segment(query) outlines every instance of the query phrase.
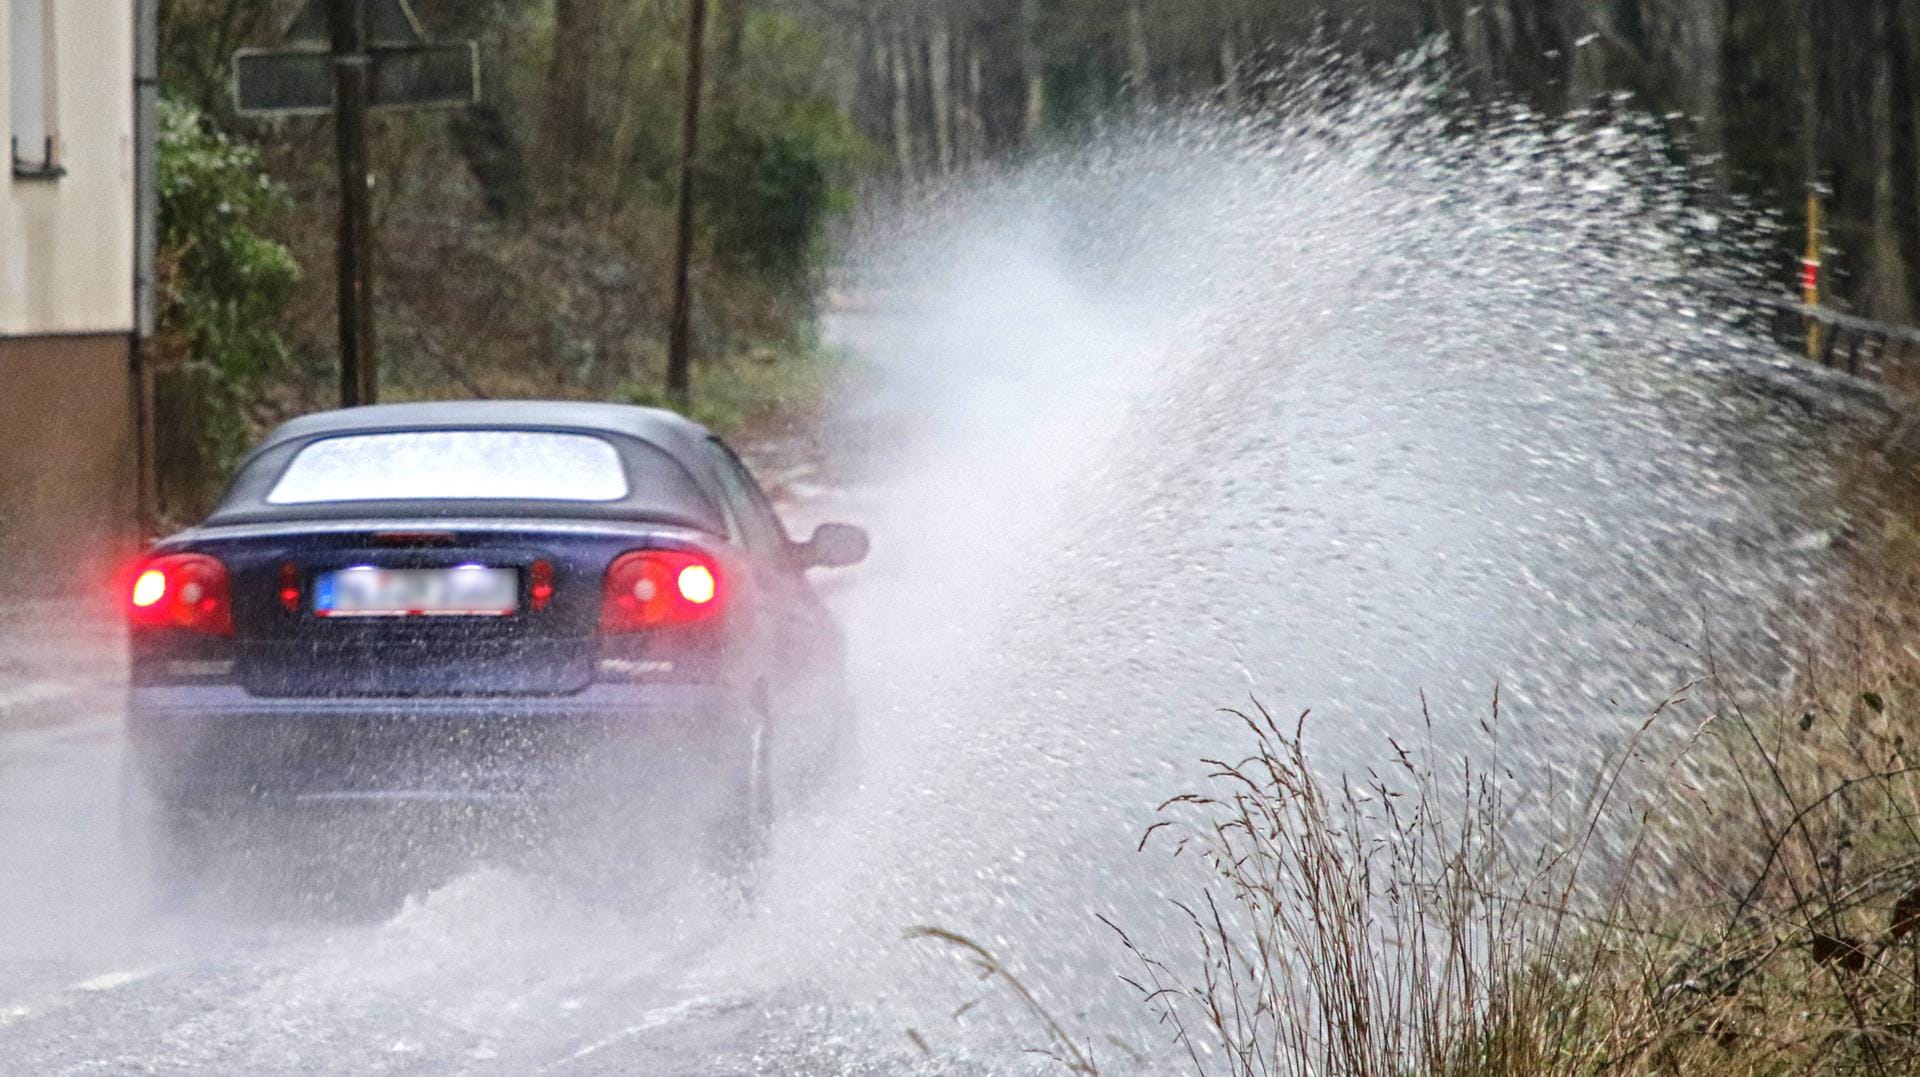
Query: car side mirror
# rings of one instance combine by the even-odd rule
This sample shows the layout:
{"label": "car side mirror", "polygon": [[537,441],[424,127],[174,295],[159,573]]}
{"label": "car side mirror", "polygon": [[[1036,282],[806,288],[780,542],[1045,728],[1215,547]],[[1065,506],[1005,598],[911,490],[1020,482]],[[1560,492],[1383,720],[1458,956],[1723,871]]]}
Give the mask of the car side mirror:
{"label": "car side mirror", "polygon": [[853,565],[865,559],[870,551],[870,539],[866,530],[853,525],[838,523],[826,523],[818,526],[811,537],[805,542],[798,545],[797,553],[803,567],[837,568]]}

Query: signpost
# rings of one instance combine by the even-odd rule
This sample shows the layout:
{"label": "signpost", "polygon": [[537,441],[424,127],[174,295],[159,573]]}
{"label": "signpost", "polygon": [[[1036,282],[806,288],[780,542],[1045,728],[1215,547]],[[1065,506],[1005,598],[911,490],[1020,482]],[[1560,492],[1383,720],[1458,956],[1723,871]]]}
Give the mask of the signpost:
{"label": "signpost", "polygon": [[377,395],[372,296],[372,243],[366,127],[369,108],[468,107],[478,100],[477,46],[474,42],[429,43],[405,0],[308,0],[287,29],[285,49],[241,49],[234,55],[234,92],[242,115],[269,116],[334,114],[340,202],[337,263],[342,407],[374,403]]}
{"label": "signpost", "polygon": [[689,0],[687,7],[686,83],[683,104],[680,171],[677,210],[672,308],[670,313],[667,365],[667,388],[670,396],[683,407],[688,403],[691,387],[691,311],[690,268],[693,244],[695,163],[698,152],[700,107],[703,88],[703,65],[706,0]]}

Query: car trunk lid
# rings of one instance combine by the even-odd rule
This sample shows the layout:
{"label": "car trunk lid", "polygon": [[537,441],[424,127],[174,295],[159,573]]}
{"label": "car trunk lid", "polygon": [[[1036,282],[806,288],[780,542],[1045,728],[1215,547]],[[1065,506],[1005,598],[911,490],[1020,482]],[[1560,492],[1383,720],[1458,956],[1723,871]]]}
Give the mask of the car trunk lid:
{"label": "car trunk lid", "polygon": [[[621,551],[645,540],[623,528],[310,527],[256,529],[198,540],[193,546],[215,553],[232,572],[236,681],[260,696],[367,696],[553,694],[581,690],[595,678],[602,581],[606,565]],[[463,573],[491,576],[494,584],[476,590],[453,588],[451,609],[419,581],[450,580]],[[359,587],[354,601],[343,601],[350,573],[382,578],[390,587]]]}

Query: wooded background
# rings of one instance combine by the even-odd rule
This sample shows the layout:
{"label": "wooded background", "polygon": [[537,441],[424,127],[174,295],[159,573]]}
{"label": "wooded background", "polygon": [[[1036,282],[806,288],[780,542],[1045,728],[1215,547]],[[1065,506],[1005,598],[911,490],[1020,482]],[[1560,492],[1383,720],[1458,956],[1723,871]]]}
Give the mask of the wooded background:
{"label": "wooded background", "polygon": [[[695,273],[696,403],[738,384],[741,413],[781,396],[792,358],[808,353],[829,224],[860,196],[879,198],[1075,139],[1105,119],[1202,100],[1224,109],[1278,108],[1264,75],[1310,47],[1373,63],[1444,40],[1441,68],[1463,93],[1526,102],[1548,121],[1575,112],[1658,116],[1704,179],[1700,197],[1747,205],[1772,228],[1779,295],[1795,291],[1808,189],[1819,190],[1826,210],[1826,300],[1843,311],[1910,323],[1920,311],[1920,0],[711,0]],[[686,0],[412,0],[431,37],[480,42],[484,100],[470,110],[378,114],[373,125],[379,307],[385,396],[568,395],[654,400],[663,362],[687,8]],[[235,115],[229,89],[233,49],[275,43],[302,0],[161,0],[162,84],[171,107],[163,175],[162,347],[209,376],[215,415],[238,411],[213,452],[228,457],[261,423],[324,403],[332,392],[333,179],[327,118],[251,122]]]}
{"label": "wooded background", "polygon": [[1920,304],[1920,95],[1920,0],[1297,0],[797,0],[788,6],[833,27],[858,75],[853,107],[861,130],[887,148],[904,176],[933,174],[1082,126],[1093,116],[1119,106],[1210,95],[1233,107],[1259,107],[1257,74],[1305,42],[1328,43],[1365,58],[1387,59],[1444,34],[1458,75],[1476,94],[1517,96],[1551,116],[1600,104],[1662,115],[1719,189],[1778,215],[1781,289],[1790,290],[1804,241],[1804,199],[1811,184],[1821,191],[1826,209],[1830,300],[1843,308],[1891,320],[1912,321]]}

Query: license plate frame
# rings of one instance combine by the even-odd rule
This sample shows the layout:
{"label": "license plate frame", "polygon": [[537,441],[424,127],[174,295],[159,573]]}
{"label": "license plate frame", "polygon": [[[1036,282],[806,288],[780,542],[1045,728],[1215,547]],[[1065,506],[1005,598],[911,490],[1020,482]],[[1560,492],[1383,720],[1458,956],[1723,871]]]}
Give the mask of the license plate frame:
{"label": "license plate frame", "polygon": [[314,616],[325,620],[464,617],[503,618],[519,614],[521,605],[521,570],[511,567],[468,564],[448,567],[394,568],[361,565],[319,573],[315,576],[312,607]]}

